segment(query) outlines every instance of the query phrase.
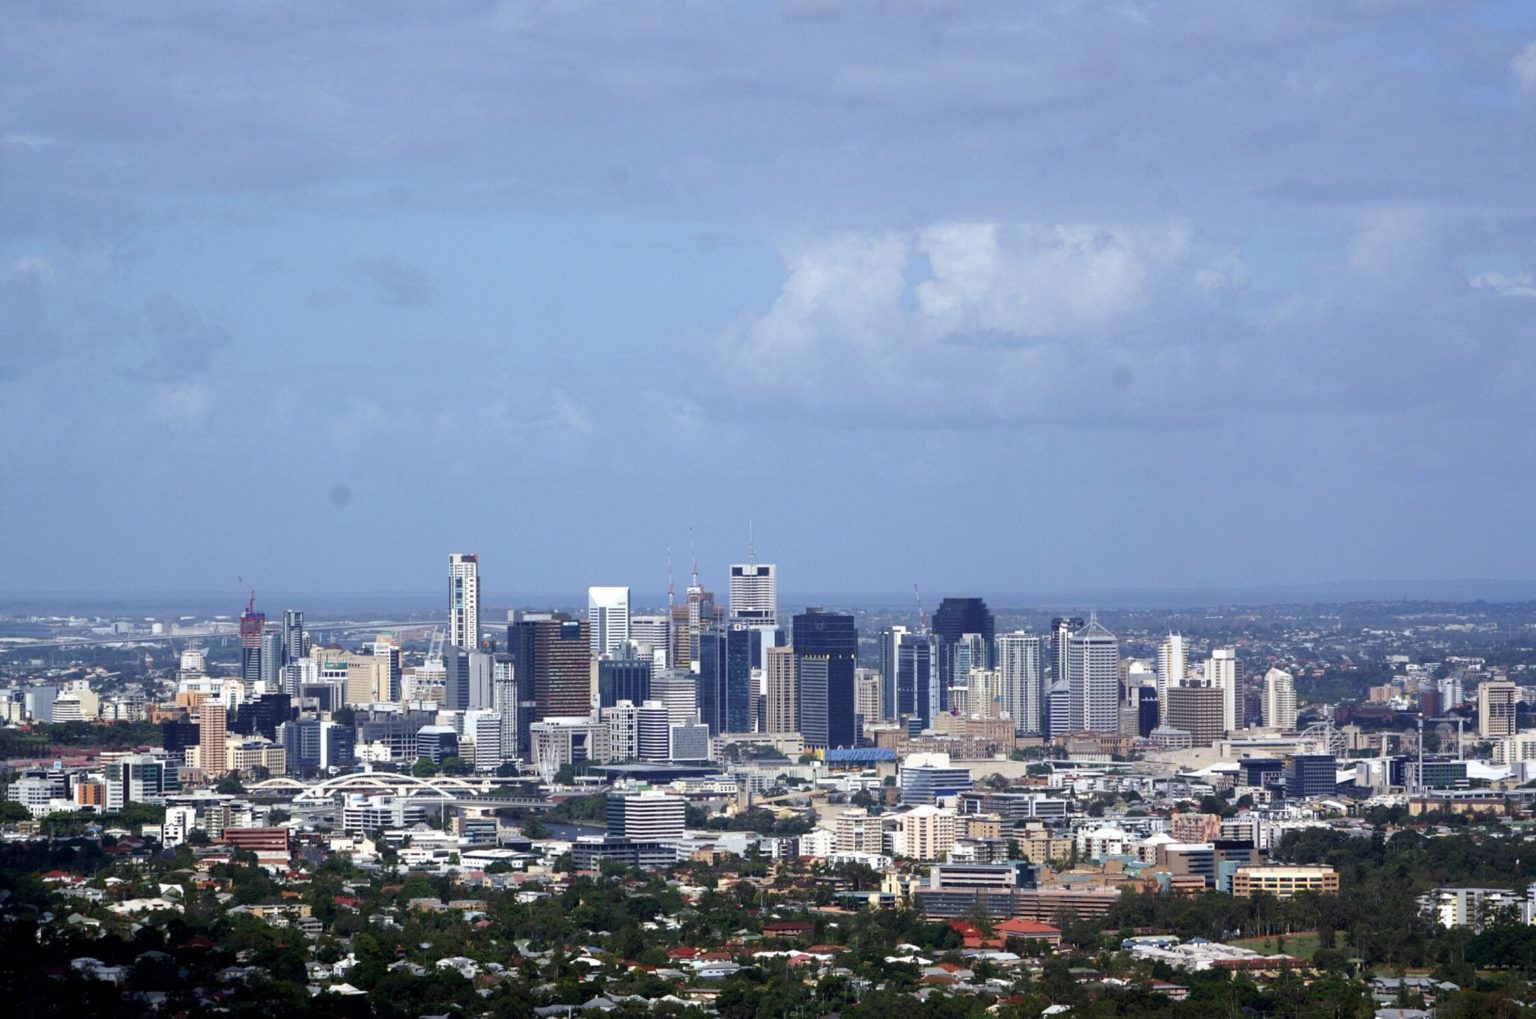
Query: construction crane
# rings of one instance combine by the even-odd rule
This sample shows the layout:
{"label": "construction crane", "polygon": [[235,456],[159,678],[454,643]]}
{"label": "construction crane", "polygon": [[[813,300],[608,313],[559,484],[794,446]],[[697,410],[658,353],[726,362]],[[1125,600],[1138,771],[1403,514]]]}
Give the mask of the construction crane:
{"label": "construction crane", "polygon": [[1421,796],[1426,790],[1424,779],[1424,721],[1449,723],[1453,721],[1457,723],[1457,760],[1464,760],[1462,743],[1463,729],[1466,719],[1461,716],[1447,716],[1433,717],[1427,719],[1420,715],[1417,725],[1418,731],[1416,787]]}
{"label": "construction crane", "polygon": [[918,582],[914,581],[913,588],[917,607],[919,628],[919,632],[926,633],[928,629],[928,621],[924,611]]}
{"label": "construction crane", "polygon": [[443,647],[446,634],[442,628],[434,628],[427,653],[424,659],[424,665],[430,668],[437,668],[442,666],[443,660]]}

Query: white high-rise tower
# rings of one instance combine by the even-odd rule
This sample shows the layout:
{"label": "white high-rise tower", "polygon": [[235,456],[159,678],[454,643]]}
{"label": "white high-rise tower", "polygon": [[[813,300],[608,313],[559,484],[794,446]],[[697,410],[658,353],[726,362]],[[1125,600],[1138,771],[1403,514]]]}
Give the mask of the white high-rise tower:
{"label": "white high-rise tower", "polygon": [[1185,645],[1182,635],[1170,632],[1158,647],[1155,671],[1155,684],[1159,707],[1160,719],[1166,724],[1166,708],[1168,697],[1168,689],[1182,684],[1187,674],[1187,665]]}
{"label": "white high-rise tower", "polygon": [[1213,648],[1206,665],[1205,677],[1209,686],[1222,690],[1223,716],[1223,728],[1230,733],[1238,728],[1240,693],[1235,648]]}
{"label": "white high-rise tower", "polygon": [[630,639],[630,588],[626,586],[595,586],[588,589],[588,616],[590,644],[593,656],[616,654],[619,646]]}
{"label": "white high-rise tower", "polygon": [[1000,673],[1004,706],[1014,720],[1017,734],[1037,734],[1041,732],[1041,712],[1043,697],[1042,672],[1042,641],[1040,636],[1020,631],[998,635],[995,639],[998,669]]}
{"label": "white high-rise tower", "polygon": [[1119,651],[1117,638],[1098,622],[1096,617],[1091,617],[1088,625],[1071,634],[1067,641],[1067,679],[1070,702],[1068,717],[1069,728],[1075,730],[1119,732]]}
{"label": "white high-rise tower", "polygon": [[1270,668],[1264,678],[1263,711],[1263,725],[1270,728],[1291,729],[1295,727],[1297,716],[1296,696],[1293,676],[1289,672],[1276,668]]}
{"label": "white high-rise tower", "polygon": [[777,624],[777,580],[775,564],[750,562],[730,565],[729,611],[731,621],[753,626],[772,626]]}
{"label": "white high-rise tower", "polygon": [[470,650],[478,650],[480,629],[479,598],[478,553],[455,553],[450,555],[450,607],[448,641],[451,645]]}

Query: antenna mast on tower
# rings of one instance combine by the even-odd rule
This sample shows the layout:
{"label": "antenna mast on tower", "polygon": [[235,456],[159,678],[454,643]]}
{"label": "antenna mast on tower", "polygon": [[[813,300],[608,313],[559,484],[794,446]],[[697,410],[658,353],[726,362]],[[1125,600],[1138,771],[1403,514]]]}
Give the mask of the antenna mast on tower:
{"label": "antenna mast on tower", "polygon": [[692,556],[692,565],[690,591],[701,590],[699,579],[699,574],[696,543],[694,535],[694,530],[691,525],[689,529],[691,550]]}

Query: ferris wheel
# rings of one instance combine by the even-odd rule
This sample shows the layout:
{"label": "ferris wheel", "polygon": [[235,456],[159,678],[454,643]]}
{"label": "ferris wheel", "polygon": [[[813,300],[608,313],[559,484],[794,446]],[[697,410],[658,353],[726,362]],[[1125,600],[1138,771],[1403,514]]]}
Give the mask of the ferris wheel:
{"label": "ferris wheel", "polygon": [[1302,731],[1297,743],[1306,748],[1308,752],[1318,754],[1327,754],[1337,758],[1346,757],[1348,744],[1344,734],[1334,727],[1330,721],[1311,725]]}

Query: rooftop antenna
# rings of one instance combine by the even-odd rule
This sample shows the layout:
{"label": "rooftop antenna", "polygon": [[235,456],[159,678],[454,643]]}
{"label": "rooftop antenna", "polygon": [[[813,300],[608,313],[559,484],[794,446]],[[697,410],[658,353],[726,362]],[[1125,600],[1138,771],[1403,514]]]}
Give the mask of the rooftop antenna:
{"label": "rooftop antenna", "polygon": [[755,565],[756,561],[755,554],[755,545],[753,537],[753,531],[752,522],[749,518],[748,563]]}
{"label": "rooftop antenna", "polygon": [[690,590],[700,589],[698,564],[696,544],[693,527],[690,525],[689,531],[692,556],[692,565]]}
{"label": "rooftop antenna", "polygon": [[667,600],[669,615],[675,603],[675,587],[673,577],[672,551],[669,543],[666,547],[667,571]]}

